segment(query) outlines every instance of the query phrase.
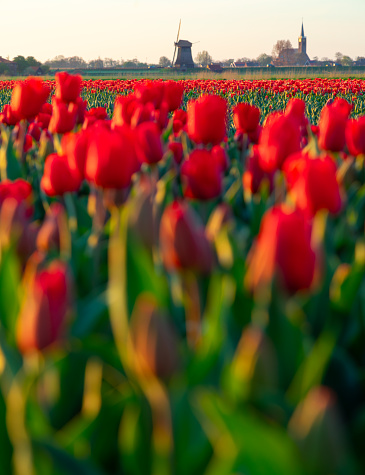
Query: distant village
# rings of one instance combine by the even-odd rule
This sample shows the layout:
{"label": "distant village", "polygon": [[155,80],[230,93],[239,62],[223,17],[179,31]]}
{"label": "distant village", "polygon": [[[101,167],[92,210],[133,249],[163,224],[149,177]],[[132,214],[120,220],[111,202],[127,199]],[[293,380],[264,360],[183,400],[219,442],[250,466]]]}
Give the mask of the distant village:
{"label": "distant village", "polygon": [[33,56],[29,57],[18,56],[12,59],[0,57],[0,76],[13,76],[18,75],[31,76],[40,76],[54,73],[60,70],[67,70],[82,73],[86,70],[104,71],[134,69],[153,69],[172,68],[183,71],[194,68],[203,67],[215,72],[220,72],[226,69],[269,67],[325,67],[342,66],[365,67],[365,57],[358,57],[354,60],[337,52],[334,59],[324,58],[320,60],[316,57],[311,60],[307,53],[307,38],[304,33],[304,26],[302,22],[297,48],[293,48],[289,40],[278,40],[273,48],[272,55],[262,54],[256,59],[241,58],[235,61],[231,59],[215,62],[207,51],[198,52],[194,61],[192,55],[192,43],[186,40],[179,40],[179,36],[174,44],[175,48],[172,61],[165,56],[161,57],[158,64],[150,64],[142,62],[135,58],[131,60],[116,60],[109,58],[102,59],[100,58],[86,62],[83,58],[75,56],[67,58],[61,55],[42,63],[36,60]]}

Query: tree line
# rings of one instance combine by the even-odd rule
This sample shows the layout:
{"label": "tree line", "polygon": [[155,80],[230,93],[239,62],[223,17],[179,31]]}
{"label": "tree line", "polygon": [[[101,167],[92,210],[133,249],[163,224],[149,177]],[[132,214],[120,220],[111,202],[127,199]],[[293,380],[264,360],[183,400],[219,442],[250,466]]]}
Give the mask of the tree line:
{"label": "tree line", "polygon": [[[26,57],[19,55],[12,60],[16,65],[18,74],[26,74],[31,73],[30,68],[41,67],[43,74],[48,72],[51,69],[90,69],[119,68],[134,69],[148,67],[171,67],[171,60],[165,56],[160,57],[158,64],[149,64],[146,62],[141,62],[137,58],[125,60],[121,59],[117,60],[110,58],[99,58],[88,61],[79,56],[67,57],[59,55],[42,63],[32,56]],[[214,61],[211,55],[205,50],[197,53],[194,59],[195,63],[204,67],[214,62],[220,63],[223,67],[229,67],[233,62],[240,63],[255,64],[259,66],[266,66],[274,61],[278,58],[282,50],[293,48],[290,40],[278,40],[273,47],[271,55],[264,53],[255,58],[242,57],[235,60],[231,58],[218,61]],[[339,52],[336,52],[333,59],[326,57],[320,59],[316,56],[312,58],[314,61],[329,62],[333,62],[346,66],[350,66],[356,63],[365,63],[365,57],[358,57],[354,60],[350,57]],[[0,63],[0,74],[7,75],[11,75],[15,72],[10,68],[8,62]]]}

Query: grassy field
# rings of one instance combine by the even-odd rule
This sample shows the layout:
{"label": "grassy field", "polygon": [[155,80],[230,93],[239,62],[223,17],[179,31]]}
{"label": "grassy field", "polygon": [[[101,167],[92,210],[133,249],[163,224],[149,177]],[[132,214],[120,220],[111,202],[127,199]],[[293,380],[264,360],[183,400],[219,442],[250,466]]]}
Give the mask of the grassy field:
{"label": "grassy field", "polygon": [[[182,72],[177,70],[165,69],[135,69],[115,70],[111,69],[89,70],[82,70],[82,76],[86,78],[101,79],[133,79],[137,78],[156,79],[207,79],[246,80],[269,79],[293,79],[316,78],[340,78],[344,79],[349,78],[365,78],[365,67],[328,67],[324,68],[314,67],[288,67],[268,68],[264,67],[260,68],[243,68],[239,69],[229,68],[224,69],[222,73],[216,73],[203,68],[197,68],[193,70]],[[13,79],[11,80],[23,79],[23,76],[8,77],[0,76],[0,79],[6,80]],[[42,77],[45,79],[53,79],[55,74],[49,74]]]}

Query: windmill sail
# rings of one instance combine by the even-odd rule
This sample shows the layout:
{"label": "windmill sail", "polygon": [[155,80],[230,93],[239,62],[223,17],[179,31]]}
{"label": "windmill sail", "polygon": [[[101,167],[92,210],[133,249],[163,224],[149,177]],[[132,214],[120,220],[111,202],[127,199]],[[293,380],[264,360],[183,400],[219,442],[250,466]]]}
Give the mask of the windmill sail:
{"label": "windmill sail", "polygon": [[175,56],[176,54],[177,44],[179,40],[179,36],[181,24],[181,19],[180,19],[178,31],[177,35],[177,39],[175,43],[175,47],[172,63],[172,67],[174,64]]}

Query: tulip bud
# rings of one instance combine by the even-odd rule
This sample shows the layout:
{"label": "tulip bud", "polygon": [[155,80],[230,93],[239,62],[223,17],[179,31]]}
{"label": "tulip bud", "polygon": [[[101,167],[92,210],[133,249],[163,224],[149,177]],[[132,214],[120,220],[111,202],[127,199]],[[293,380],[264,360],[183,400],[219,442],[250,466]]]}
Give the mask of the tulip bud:
{"label": "tulip bud", "polygon": [[204,228],[198,217],[186,203],[176,201],[165,208],[161,219],[159,236],[160,238],[160,250],[162,259],[165,266],[168,270],[187,269],[193,270],[206,274],[211,271],[213,264],[213,252],[206,236]]}
{"label": "tulip bud", "polygon": [[132,209],[131,218],[131,227],[142,242],[148,249],[152,249],[155,239],[155,235],[156,225],[154,217],[153,205],[154,197],[154,191],[150,177],[143,175],[139,182],[136,193],[137,193],[132,202],[134,206]]}
{"label": "tulip bud", "polygon": [[229,383],[239,398],[246,398],[251,394],[252,396],[260,392],[267,391],[274,388],[277,383],[278,374],[277,373],[277,365],[276,356],[272,344],[261,330],[252,326],[248,326],[243,332],[234,357],[231,367]]}
{"label": "tulip bud", "polygon": [[160,129],[159,128],[156,123],[150,122],[144,122],[136,127],[136,141],[138,158],[141,162],[145,162],[149,164],[154,164],[158,162],[162,159],[163,153]]}
{"label": "tulip bud", "polygon": [[41,108],[49,96],[50,90],[46,83],[40,79],[36,78],[29,78],[24,81],[18,82],[13,89],[10,106],[15,115],[19,117],[19,119],[28,119],[33,118],[40,112]]}
{"label": "tulip bud", "polygon": [[191,153],[186,161],[185,160],[181,167],[181,174],[183,182],[185,185],[184,195],[190,198],[202,200],[209,200],[217,197],[221,194],[223,186],[223,176],[222,167],[218,153],[218,159],[215,159],[212,151],[201,149],[194,149]]}
{"label": "tulip bud", "polygon": [[283,205],[274,207],[266,212],[262,218],[259,235],[250,252],[248,259],[248,270],[246,276],[246,282],[250,288],[254,289],[264,284],[268,284],[276,273],[280,282],[289,292],[293,292],[310,287],[314,277],[316,256],[311,244],[311,227],[302,212],[292,211]]}
{"label": "tulip bud", "polygon": [[177,338],[173,327],[165,315],[158,310],[153,298],[147,295],[142,295],[137,300],[133,312],[131,323],[131,341],[133,345],[133,362],[136,366],[136,370],[144,375],[151,373],[161,379],[167,379],[171,377],[178,367]]}
{"label": "tulip bud", "polygon": [[37,249],[43,252],[47,252],[54,249],[59,250],[60,244],[62,229],[67,229],[67,221],[64,207],[59,203],[56,202],[52,203],[47,211],[45,218],[38,232],[36,242]]}
{"label": "tulip bud", "polygon": [[41,182],[41,189],[49,196],[53,196],[62,195],[67,192],[73,192],[78,190],[81,185],[82,178],[77,169],[70,166],[67,156],[54,153],[48,156],[45,162],[44,170]]}
{"label": "tulip bud", "polygon": [[57,340],[60,336],[65,319],[68,307],[69,293],[69,285],[66,266],[62,262],[54,261],[48,268],[40,271],[34,271],[29,277],[29,272],[25,272],[29,279],[25,282],[25,295],[18,319],[17,326],[17,341],[19,349],[23,354],[35,350],[42,350]]}
{"label": "tulip bud", "polygon": [[66,72],[60,72],[55,75],[56,90],[55,93],[56,98],[66,103],[75,102],[79,95],[80,95],[82,78],[80,75],[72,75]]}
{"label": "tulip bud", "polygon": [[297,443],[303,455],[303,459],[309,473],[317,474],[332,473],[337,473],[343,459],[345,451],[345,444],[342,424],[338,412],[334,393],[329,388],[323,387],[317,387],[310,390],[306,397],[297,407],[289,423],[288,429],[290,434]]}
{"label": "tulip bud", "polygon": [[227,105],[225,100],[219,96],[211,95],[202,95],[195,101],[190,101],[188,105],[187,116],[187,128],[189,137],[196,143],[211,144],[218,144],[223,140],[226,135],[226,121]]}

